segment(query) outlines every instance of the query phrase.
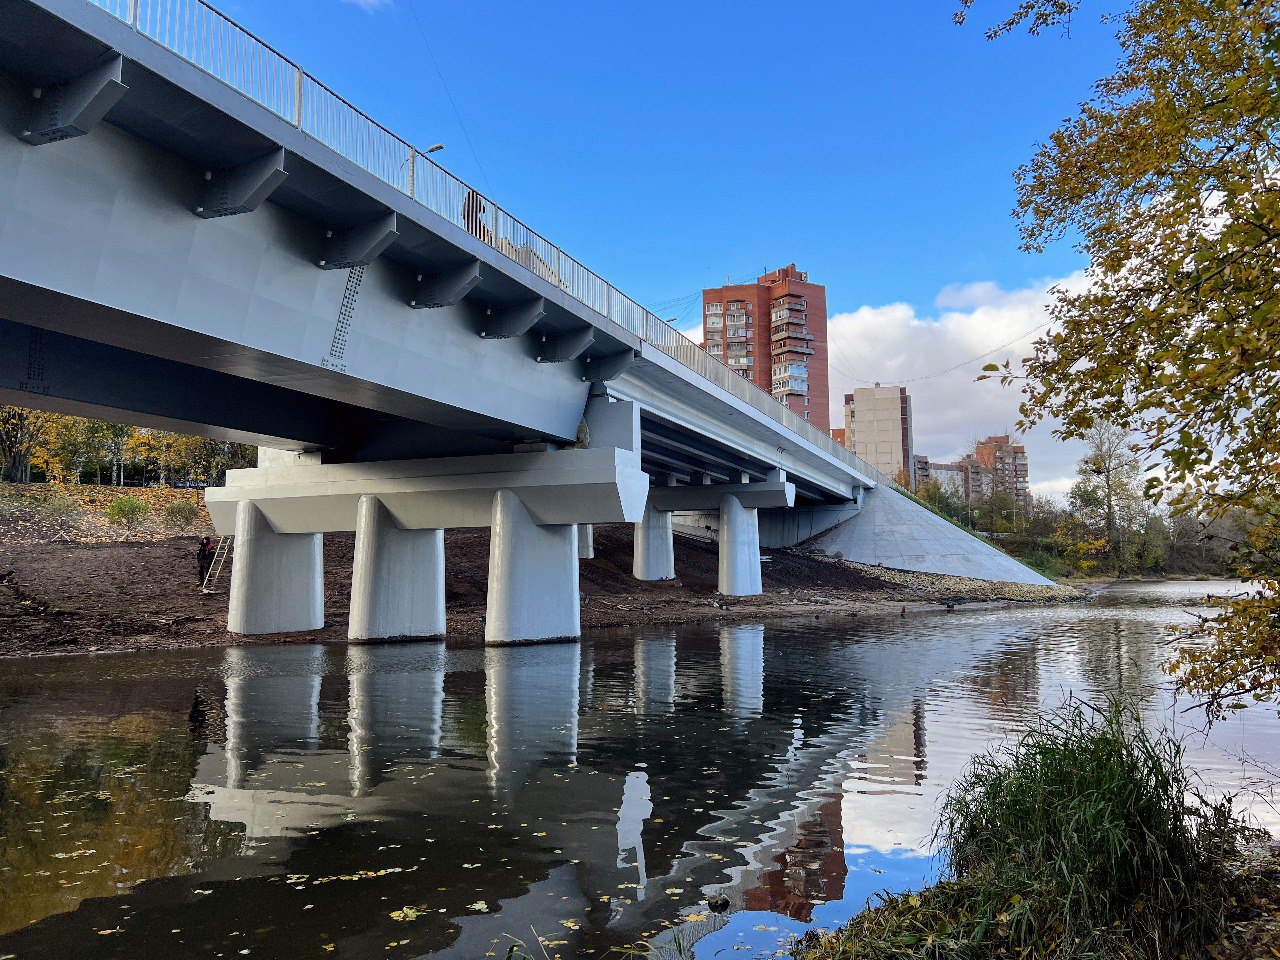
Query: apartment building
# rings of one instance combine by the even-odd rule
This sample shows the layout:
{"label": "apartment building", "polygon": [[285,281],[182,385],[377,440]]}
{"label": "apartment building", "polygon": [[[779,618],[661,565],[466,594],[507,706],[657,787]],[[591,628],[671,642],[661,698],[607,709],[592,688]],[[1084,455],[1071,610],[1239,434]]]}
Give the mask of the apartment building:
{"label": "apartment building", "polygon": [[913,451],[911,400],[904,386],[884,386],[877,383],[872,387],[857,388],[844,396],[844,445],[859,457],[893,479],[903,472],[914,482],[915,461]]}
{"label": "apartment building", "polygon": [[914,456],[914,482],[918,485],[930,479],[937,480],[943,488],[968,502],[1000,492],[1009,493],[1023,511],[1030,509],[1028,462],[1025,446],[1012,443],[1009,435],[989,436],[976,444],[975,451],[954,462],[932,462],[924,455]]}
{"label": "apartment building", "polygon": [[974,456],[978,463],[992,472],[992,485],[995,490],[1009,493],[1025,511],[1030,505],[1027,452],[1024,445],[1012,443],[1009,435],[990,436],[976,444]]}
{"label": "apartment building", "polygon": [[793,264],[761,276],[754,283],[728,285],[703,291],[702,337],[705,349],[824,432],[830,431],[826,293],[824,285],[809,282],[808,275]]}

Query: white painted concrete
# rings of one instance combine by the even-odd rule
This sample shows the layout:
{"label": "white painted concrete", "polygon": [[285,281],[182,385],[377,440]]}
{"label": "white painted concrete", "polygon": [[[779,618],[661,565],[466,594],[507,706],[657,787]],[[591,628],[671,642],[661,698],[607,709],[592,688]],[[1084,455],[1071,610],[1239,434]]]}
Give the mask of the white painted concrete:
{"label": "white painted concrete", "polygon": [[364,496],[358,504],[348,638],[352,640],[442,636],[446,629],[444,530],[405,530],[398,527],[390,513],[376,496]]}
{"label": "white painted concrete", "polygon": [[539,526],[517,494],[510,490],[498,490],[493,497],[485,640],[487,644],[504,644],[580,637],[580,614],[577,528],[574,524]]}
{"label": "white painted concrete", "polygon": [[671,513],[659,511],[650,501],[646,506],[642,520],[634,526],[633,574],[637,580],[653,581],[674,579],[674,555]]}
{"label": "white painted concrete", "polygon": [[726,496],[721,500],[720,511],[718,589],[721,594],[729,596],[753,596],[762,593],[759,535],[757,510],[743,506],[736,496]]}
{"label": "white painted concrete", "polygon": [[279,533],[308,533],[354,531],[360,497],[377,496],[402,529],[446,529],[489,526],[494,495],[498,490],[514,490],[536,523],[545,525],[638,522],[647,498],[650,478],[640,469],[639,454],[629,450],[612,447],[521,452],[508,454],[360,463],[324,464],[272,458],[260,468],[228,471],[226,486],[206,490],[206,503],[218,532],[229,533],[238,501],[253,500]]}
{"label": "white painted concrete", "polygon": [[252,635],[319,630],[323,625],[323,583],[322,538],[321,534],[291,534],[277,533],[257,505],[251,500],[243,500],[237,505],[233,562],[227,630],[234,633]]}
{"label": "white painted concrete", "polygon": [[977,537],[883,484],[863,494],[861,511],[834,528],[806,542],[807,548],[850,561],[902,570],[970,577],[987,581],[1051,586],[1051,581],[994,547],[984,538]]}
{"label": "white painted concrete", "polygon": [[578,524],[578,555],[579,559],[594,559],[594,549],[593,524]]}
{"label": "white painted concrete", "polygon": [[654,487],[650,490],[649,503],[658,510],[680,512],[718,509],[724,496],[733,495],[743,507],[752,509],[793,507],[795,502],[795,485],[783,479],[758,482],[747,482],[728,484],[702,484],[683,486]]}

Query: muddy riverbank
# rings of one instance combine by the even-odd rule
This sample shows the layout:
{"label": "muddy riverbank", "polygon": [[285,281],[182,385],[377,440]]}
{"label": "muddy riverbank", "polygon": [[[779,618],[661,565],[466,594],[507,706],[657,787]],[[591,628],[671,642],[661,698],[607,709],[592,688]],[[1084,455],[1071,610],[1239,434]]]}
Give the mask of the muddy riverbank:
{"label": "muddy riverbank", "polygon": [[[345,639],[353,546],[351,534],[325,537],[326,628],[316,633],[278,636],[267,641],[241,638],[226,632],[226,573],[215,593],[201,594],[197,582],[194,536],[141,540],[0,542],[0,656],[27,656],[79,652],[194,647],[234,643]],[[1050,590],[868,568],[794,551],[768,551],[764,571],[765,594],[755,598],[723,598],[716,594],[716,545],[677,537],[675,581],[643,584],[631,576],[632,531],[628,525],[595,528],[596,557],[581,563],[583,628],[743,619],[802,614],[891,614],[969,602],[1020,602],[1070,599],[1076,594],[1068,588]],[[447,593],[450,641],[477,642],[483,635],[489,537],[487,530],[456,530],[446,535]]]}

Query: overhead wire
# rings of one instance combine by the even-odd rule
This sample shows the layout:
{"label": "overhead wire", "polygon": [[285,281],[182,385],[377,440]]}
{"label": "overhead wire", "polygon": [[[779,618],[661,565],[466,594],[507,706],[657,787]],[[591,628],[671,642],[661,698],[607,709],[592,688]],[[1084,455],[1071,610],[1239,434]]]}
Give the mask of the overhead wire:
{"label": "overhead wire", "polygon": [[493,189],[486,172],[480,160],[471,137],[453,96],[417,11],[413,0],[406,0],[420,35],[429,54],[458,123],[470,150],[471,154],[489,193],[493,195]]}

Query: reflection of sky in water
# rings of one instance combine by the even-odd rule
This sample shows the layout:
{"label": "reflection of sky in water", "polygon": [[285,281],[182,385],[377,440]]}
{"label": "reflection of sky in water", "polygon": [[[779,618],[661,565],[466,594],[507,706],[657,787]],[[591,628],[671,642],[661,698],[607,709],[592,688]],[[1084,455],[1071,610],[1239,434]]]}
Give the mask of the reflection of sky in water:
{"label": "reflection of sky in water", "polygon": [[[478,957],[539,933],[550,957],[601,955],[644,937],[675,957],[677,938],[701,956],[772,956],[811,927],[838,927],[881,891],[917,888],[933,877],[931,837],[938,798],[980,748],[1010,735],[1072,691],[1094,698],[1115,690],[1139,699],[1150,716],[1189,734],[1188,757],[1214,789],[1252,787],[1280,764],[1280,726],[1271,708],[1245,710],[1220,724],[1208,741],[1189,728],[1195,714],[1175,714],[1160,665],[1159,631],[1202,585],[1117,587],[1096,604],[859,621],[824,619],[762,625],[705,625],[604,635],[582,644],[478,651],[431,644],[269,647],[26,662],[0,683],[0,957],[168,959],[173,956]],[[1244,803],[1260,823],[1280,826],[1268,798],[1250,794]],[[707,909],[720,896],[732,905],[726,919]]]}

